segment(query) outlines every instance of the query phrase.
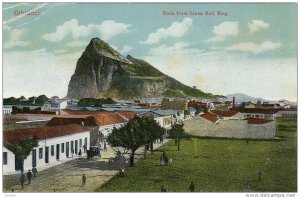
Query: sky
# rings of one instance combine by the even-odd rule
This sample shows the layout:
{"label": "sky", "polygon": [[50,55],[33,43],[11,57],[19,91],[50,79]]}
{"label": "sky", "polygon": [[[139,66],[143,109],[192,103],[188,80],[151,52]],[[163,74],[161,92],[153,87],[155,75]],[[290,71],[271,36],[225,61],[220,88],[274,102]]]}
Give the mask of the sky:
{"label": "sky", "polygon": [[62,97],[67,95],[68,84],[76,66],[77,61],[92,38],[97,37],[108,43],[126,57],[128,55],[145,60],[164,73],[189,86],[195,86],[205,92],[224,95],[236,93],[242,93],[252,96],[272,100],[286,99],[297,102],[297,3],[291,3],[167,3],[34,3],[3,3],[3,97],[37,96],[45,93],[49,97],[56,95]]}

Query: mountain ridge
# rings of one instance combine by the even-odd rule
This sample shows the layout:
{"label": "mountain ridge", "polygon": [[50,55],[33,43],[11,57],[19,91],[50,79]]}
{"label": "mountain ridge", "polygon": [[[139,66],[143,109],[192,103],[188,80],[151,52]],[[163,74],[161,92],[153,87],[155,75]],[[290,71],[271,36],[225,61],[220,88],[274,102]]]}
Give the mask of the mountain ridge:
{"label": "mountain ridge", "polygon": [[[263,102],[278,103],[280,101],[278,100],[269,100],[259,97],[260,98],[253,97],[243,93],[233,93],[235,94],[230,94],[226,95],[226,96],[228,100],[232,100],[234,95],[235,97],[235,101],[238,102],[246,102],[251,101],[253,103],[257,103],[259,99],[262,103]],[[286,104],[296,105],[297,103],[298,102],[290,101],[282,99],[283,100],[284,100]]]}

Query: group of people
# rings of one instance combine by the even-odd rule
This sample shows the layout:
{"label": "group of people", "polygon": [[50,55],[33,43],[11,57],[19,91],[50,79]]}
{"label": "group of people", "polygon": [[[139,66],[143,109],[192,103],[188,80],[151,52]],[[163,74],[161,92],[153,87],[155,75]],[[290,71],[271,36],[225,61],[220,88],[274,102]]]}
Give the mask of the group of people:
{"label": "group of people", "polygon": [[173,161],[172,157],[168,157],[165,152],[164,150],[163,153],[160,157],[160,164],[163,165],[172,165]]}
{"label": "group of people", "polygon": [[[192,180],[191,183],[189,187],[190,192],[195,192],[195,186]],[[168,192],[166,188],[162,185],[161,188],[161,192]]]}
{"label": "group of people", "polygon": [[28,185],[31,184],[31,180],[35,178],[36,177],[38,172],[37,173],[37,168],[35,167],[33,167],[32,170],[28,170],[27,175],[26,173],[26,177],[25,175],[22,169],[22,172],[21,170],[20,181],[22,188],[24,188],[24,185],[27,177],[28,183]]}

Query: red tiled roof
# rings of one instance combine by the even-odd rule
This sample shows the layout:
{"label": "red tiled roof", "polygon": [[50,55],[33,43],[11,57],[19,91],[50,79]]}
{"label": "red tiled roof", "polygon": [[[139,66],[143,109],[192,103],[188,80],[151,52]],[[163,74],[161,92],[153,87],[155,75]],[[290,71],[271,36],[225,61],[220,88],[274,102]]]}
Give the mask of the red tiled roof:
{"label": "red tiled roof", "polygon": [[115,124],[127,122],[130,119],[134,118],[137,115],[133,112],[129,111],[117,111],[115,112],[107,112],[101,113],[103,112],[98,112],[97,114],[87,115],[61,115],[58,117],[54,118],[50,121],[49,121],[47,125],[50,126],[60,125],[65,124],[80,124],[83,122],[85,126],[99,126]]}
{"label": "red tiled roof", "polygon": [[198,106],[202,107],[206,107],[208,105],[205,103],[193,101],[189,101],[188,104],[188,106],[196,108]]}
{"label": "red tiled roof", "polygon": [[6,142],[16,143],[21,140],[22,140],[27,137],[35,137],[39,140],[47,139],[52,138],[69,135],[88,131],[90,130],[85,127],[80,126],[82,125],[70,124],[71,125],[51,126],[47,126],[39,128],[30,128],[22,129],[8,130],[3,132],[3,141]]}
{"label": "red tiled roof", "polygon": [[3,124],[14,124],[15,122],[24,121],[28,121],[28,119],[14,118],[4,118],[3,120]]}
{"label": "red tiled roof", "polygon": [[218,121],[218,119],[217,115],[213,114],[209,112],[206,113],[201,115],[198,115],[214,123],[217,121]]}
{"label": "red tiled roof", "polygon": [[270,120],[255,118],[247,118],[243,120],[247,120],[248,122],[248,124],[263,124],[268,123],[273,121],[274,120]]}
{"label": "red tiled roof", "polygon": [[114,113],[118,114],[126,118],[127,119],[131,119],[137,116],[136,115],[134,112],[130,111],[115,111]]}
{"label": "red tiled roof", "polygon": [[116,113],[108,115],[106,114],[102,114],[94,115],[96,122],[97,125],[109,125],[114,124],[127,122],[127,119],[123,119],[126,117],[120,115]]}
{"label": "red tiled roof", "polygon": [[216,110],[212,110],[211,112],[219,116],[224,117],[230,117],[237,114],[239,112],[237,111],[224,111]]}
{"label": "red tiled roof", "polygon": [[70,124],[77,124],[81,125],[82,123],[86,126],[97,126],[95,118],[93,116],[81,115],[75,115],[77,116],[71,115],[71,116],[59,117],[52,118],[46,125],[49,126],[54,126]]}

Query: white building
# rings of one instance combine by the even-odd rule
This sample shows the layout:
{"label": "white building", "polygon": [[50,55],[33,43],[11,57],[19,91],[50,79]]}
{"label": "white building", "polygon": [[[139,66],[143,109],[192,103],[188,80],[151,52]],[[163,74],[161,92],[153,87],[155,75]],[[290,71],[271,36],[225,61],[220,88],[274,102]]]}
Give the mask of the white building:
{"label": "white building", "polygon": [[162,127],[166,129],[171,129],[172,122],[173,123],[178,123],[183,121],[184,119],[184,112],[180,110],[174,110],[168,109],[170,110],[153,110],[145,113],[145,114],[142,115],[148,117],[153,117],[160,125]]}
{"label": "white building", "polygon": [[[90,146],[90,133],[88,129],[79,125],[71,124],[70,125],[56,126],[47,126],[40,128],[31,128],[11,130],[3,132],[3,141],[5,142],[16,143],[26,137],[36,137],[38,141],[38,147],[34,148],[28,157],[24,161],[23,169],[26,171],[33,168],[35,166],[38,170],[48,168],[72,159],[72,156],[78,154],[80,148],[83,155],[85,155],[85,151],[84,147],[88,149]],[[19,172],[22,168],[22,162],[9,150],[5,147],[3,147],[3,174],[14,174]]]}
{"label": "white building", "polygon": [[71,100],[67,99],[52,99],[54,100],[49,100],[46,102],[44,104],[41,109],[43,111],[55,111],[59,113],[61,109],[66,109],[67,105],[68,107],[68,102]]}
{"label": "white building", "polygon": [[10,115],[12,112],[12,106],[4,105],[3,106],[3,114]]}
{"label": "white building", "polygon": [[276,115],[276,117],[284,117],[293,118],[297,118],[297,109],[283,109],[279,111],[278,111]]}

